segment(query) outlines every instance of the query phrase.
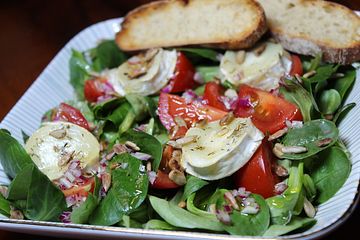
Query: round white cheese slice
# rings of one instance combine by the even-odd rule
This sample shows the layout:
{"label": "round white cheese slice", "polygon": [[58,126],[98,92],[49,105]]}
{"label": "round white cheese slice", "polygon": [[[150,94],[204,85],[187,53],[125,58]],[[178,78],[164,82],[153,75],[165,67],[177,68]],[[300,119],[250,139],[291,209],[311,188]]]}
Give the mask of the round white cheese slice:
{"label": "round white cheese slice", "polygon": [[185,137],[191,137],[195,140],[182,146],[182,156],[181,163],[187,173],[206,180],[217,180],[231,175],[247,163],[255,152],[264,137],[263,133],[254,126],[249,118],[235,118],[232,122],[225,126],[220,126],[219,121],[211,122],[201,127],[194,127],[189,129]]}
{"label": "round white cheese slice", "polygon": [[59,179],[68,169],[68,165],[71,160],[79,160],[81,168],[91,167],[98,163],[99,158],[100,146],[96,138],[87,130],[74,124],[66,122],[52,122],[45,124],[35,132],[33,134],[26,143],[25,148],[28,153],[31,157],[33,161],[44,174],[48,176],[50,180]]}
{"label": "round white cheese slice", "polygon": [[[265,48],[262,53],[258,54],[253,51],[248,51],[244,53],[243,51],[226,51],[220,65],[221,78],[222,82],[226,80],[237,86],[241,84],[245,84],[268,91],[277,88],[279,85],[280,78],[288,74],[291,68],[291,61],[289,55],[280,44],[265,42]],[[244,55],[241,57],[238,55]]]}

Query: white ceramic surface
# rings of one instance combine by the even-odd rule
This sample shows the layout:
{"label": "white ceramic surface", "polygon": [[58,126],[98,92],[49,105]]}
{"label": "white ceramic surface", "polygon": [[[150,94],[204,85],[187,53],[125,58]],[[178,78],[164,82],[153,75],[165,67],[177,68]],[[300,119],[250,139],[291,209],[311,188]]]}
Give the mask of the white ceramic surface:
{"label": "white ceramic surface", "polygon": [[[0,128],[7,128],[15,138],[22,142],[21,128],[25,133],[30,134],[38,128],[42,114],[49,109],[63,101],[74,97],[74,93],[69,81],[69,73],[68,62],[71,55],[71,48],[82,51],[95,46],[101,39],[114,39],[114,33],[118,31],[121,19],[113,19],[92,25],[79,33],[61,50],[3,120],[0,124]],[[341,223],[349,214],[354,207],[354,200],[357,196],[360,174],[360,129],[358,122],[360,115],[360,107],[356,106],[340,125],[341,137],[346,143],[352,155],[352,168],[350,176],[339,192],[329,201],[319,206],[316,218],[318,223],[304,233],[288,236],[294,238],[302,237],[313,238],[318,237]],[[0,220],[0,229],[6,229],[14,231],[57,236],[79,237],[84,238],[92,237],[105,238],[115,237],[149,239],[182,239],[186,238],[217,239],[244,239],[236,236],[190,232],[180,232],[153,230],[129,229],[114,227],[106,227],[56,223],[9,220],[3,217]],[[360,105],[360,71],[357,71],[357,80],[352,91],[348,97],[347,102],[355,102]],[[5,184],[9,182],[0,165],[0,184]]]}

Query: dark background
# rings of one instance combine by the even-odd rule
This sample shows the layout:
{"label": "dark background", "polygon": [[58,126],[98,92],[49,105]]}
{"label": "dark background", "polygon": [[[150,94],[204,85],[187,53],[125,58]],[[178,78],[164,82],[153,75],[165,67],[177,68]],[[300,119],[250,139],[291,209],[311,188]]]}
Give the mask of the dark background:
{"label": "dark background", "polygon": [[[0,58],[0,121],[22,95],[60,49],[75,35],[84,28],[97,22],[108,19],[120,17],[130,10],[139,5],[148,1],[144,0],[52,0],[2,0],[0,3]],[[360,220],[360,211],[359,206],[350,219],[333,233],[329,237],[332,239],[339,239],[351,235],[356,236]],[[41,240],[50,238],[0,231],[0,239],[34,239]],[[360,10],[360,0],[348,0],[346,1],[337,1],[355,10]]]}

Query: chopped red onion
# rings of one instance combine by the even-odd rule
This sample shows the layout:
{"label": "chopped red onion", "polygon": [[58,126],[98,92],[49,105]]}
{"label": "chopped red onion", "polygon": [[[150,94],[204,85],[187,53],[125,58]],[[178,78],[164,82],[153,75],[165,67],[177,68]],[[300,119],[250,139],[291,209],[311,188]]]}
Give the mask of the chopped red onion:
{"label": "chopped red onion", "polygon": [[71,188],[73,185],[70,181],[65,178],[60,178],[59,181],[61,185],[62,185],[67,189]]}
{"label": "chopped red onion", "polygon": [[69,211],[65,211],[59,216],[59,220],[64,223],[71,223],[70,216],[71,216],[71,212]]}
{"label": "chopped red onion", "polygon": [[115,144],[113,147],[113,151],[117,154],[121,154],[127,152],[129,152],[129,149],[124,145],[126,144]]}
{"label": "chopped red onion", "polygon": [[156,175],[157,176],[156,172],[152,171],[148,171],[147,173],[149,181],[151,184],[155,184],[154,183],[156,179]]}
{"label": "chopped red onion", "polygon": [[198,98],[197,94],[194,91],[190,90],[186,90],[182,95],[182,97],[186,100],[184,101],[188,104],[192,102]]}
{"label": "chopped red onion", "polygon": [[237,105],[241,107],[252,107],[252,106],[251,102],[249,98],[238,98],[237,101]]}
{"label": "chopped red onion", "polygon": [[255,199],[250,197],[246,197],[248,198],[244,198],[242,203],[246,206],[250,206],[255,203]]}
{"label": "chopped red onion", "polygon": [[246,214],[257,214],[259,212],[259,208],[252,206],[246,206],[242,209],[241,213]]}
{"label": "chopped red onion", "polygon": [[238,97],[237,92],[233,89],[230,88],[226,90],[224,94],[224,96],[228,97],[229,98],[236,98]]}
{"label": "chopped red onion", "polygon": [[75,205],[76,201],[76,197],[74,195],[70,195],[72,196],[69,196],[65,198],[67,206],[67,207],[71,207],[71,206]]}
{"label": "chopped red onion", "polygon": [[64,176],[72,183],[74,182],[76,178],[75,177],[70,171],[66,171],[68,172],[65,172]]}
{"label": "chopped red onion", "polygon": [[224,207],[224,211],[228,213],[231,213],[232,211],[232,207],[229,205],[225,205]]}
{"label": "chopped red onion", "polygon": [[136,153],[131,153],[132,156],[139,159],[139,160],[146,161],[150,160],[152,157],[151,155],[145,153],[139,152],[134,152]]}
{"label": "chopped red onion", "polygon": [[216,210],[216,216],[219,221],[227,225],[230,225],[231,224],[231,220],[230,216],[227,212],[220,210]]}
{"label": "chopped red onion", "polygon": [[279,86],[278,88],[272,89],[270,91],[271,94],[275,96],[279,96]]}
{"label": "chopped red onion", "polygon": [[171,93],[170,92],[173,86],[171,85],[173,84],[170,84],[166,85],[163,89],[162,87],[161,92],[167,93]]}
{"label": "chopped red onion", "polygon": [[244,187],[240,187],[237,191],[238,192],[238,196],[242,198],[246,198],[251,194],[248,190],[247,192]]}

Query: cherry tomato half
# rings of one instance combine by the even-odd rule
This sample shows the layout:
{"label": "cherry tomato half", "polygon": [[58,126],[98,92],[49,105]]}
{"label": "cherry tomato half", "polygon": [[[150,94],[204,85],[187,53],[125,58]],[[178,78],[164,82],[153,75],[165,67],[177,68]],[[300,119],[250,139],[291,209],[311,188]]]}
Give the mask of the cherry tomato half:
{"label": "cherry tomato half", "polygon": [[185,99],[176,95],[162,93],[160,94],[158,110],[160,119],[163,125],[169,130],[176,125],[175,122],[174,117],[178,116],[182,118],[187,124],[189,128],[193,123],[203,119],[206,119],[210,121],[215,121],[220,119],[228,113],[218,109],[198,102],[186,103]]}
{"label": "cherry tomato half", "polygon": [[175,69],[174,76],[170,79],[169,86],[170,93],[182,92],[188,89],[192,89],[193,88],[197,85],[194,79],[195,70],[192,64],[191,63],[182,52],[178,52],[177,62],[176,65]]}
{"label": "cherry tomato half", "polygon": [[224,95],[225,89],[219,84],[215,82],[209,82],[205,85],[204,96],[203,94],[203,99],[207,101],[209,106],[210,106],[214,107],[223,111],[228,111],[228,109],[227,109],[222,101],[220,101],[220,97]]}
{"label": "cherry tomato half", "polygon": [[167,164],[170,159],[171,159],[173,151],[173,147],[166,145],[163,152],[161,163],[157,172],[156,178],[153,184],[152,185],[153,188],[158,189],[172,189],[180,187],[180,186],[175,183],[170,179],[168,175],[170,171],[171,170],[167,168]]}
{"label": "cherry tomato half", "polygon": [[95,183],[95,177],[94,177],[87,179],[82,185],[78,185],[68,189],[62,190],[63,193],[65,197],[71,196],[77,194],[77,195],[87,197],[89,192],[93,192],[94,191]]}
{"label": "cherry tomato half", "polygon": [[88,130],[90,130],[89,125],[87,121],[81,112],[77,109],[65,103],[61,103],[56,112],[55,115],[54,119],[68,122],[75,124]]}
{"label": "cherry tomato half", "polygon": [[279,181],[276,175],[272,173],[272,164],[273,158],[271,148],[269,143],[265,139],[254,154],[247,164],[245,165],[236,172],[234,176],[237,187],[245,187],[249,191],[253,193],[259,194],[266,198],[270,197],[274,195],[274,188],[275,184]]}
{"label": "cherry tomato half", "polygon": [[297,55],[293,55],[292,53],[291,58],[292,64],[291,69],[289,74],[291,75],[289,76],[295,76],[295,74],[299,74],[297,75],[302,76],[303,74],[303,69],[301,60]]}
{"label": "cherry tomato half", "polygon": [[98,98],[106,95],[106,91],[107,87],[105,86],[107,80],[103,78],[93,78],[95,79],[90,79],[85,81],[84,88],[84,95],[86,100],[90,102],[97,102]]}
{"label": "cherry tomato half", "polygon": [[[302,120],[302,116],[300,111],[297,106],[287,101],[280,97],[275,96],[268,92],[259,89],[253,88],[247,85],[241,85],[239,89],[239,93],[238,95],[240,100],[234,112],[235,116],[240,117],[251,117],[252,121],[256,127],[264,133],[268,132],[272,134],[286,126],[286,120]],[[242,100],[248,100],[250,104],[242,104]]]}

